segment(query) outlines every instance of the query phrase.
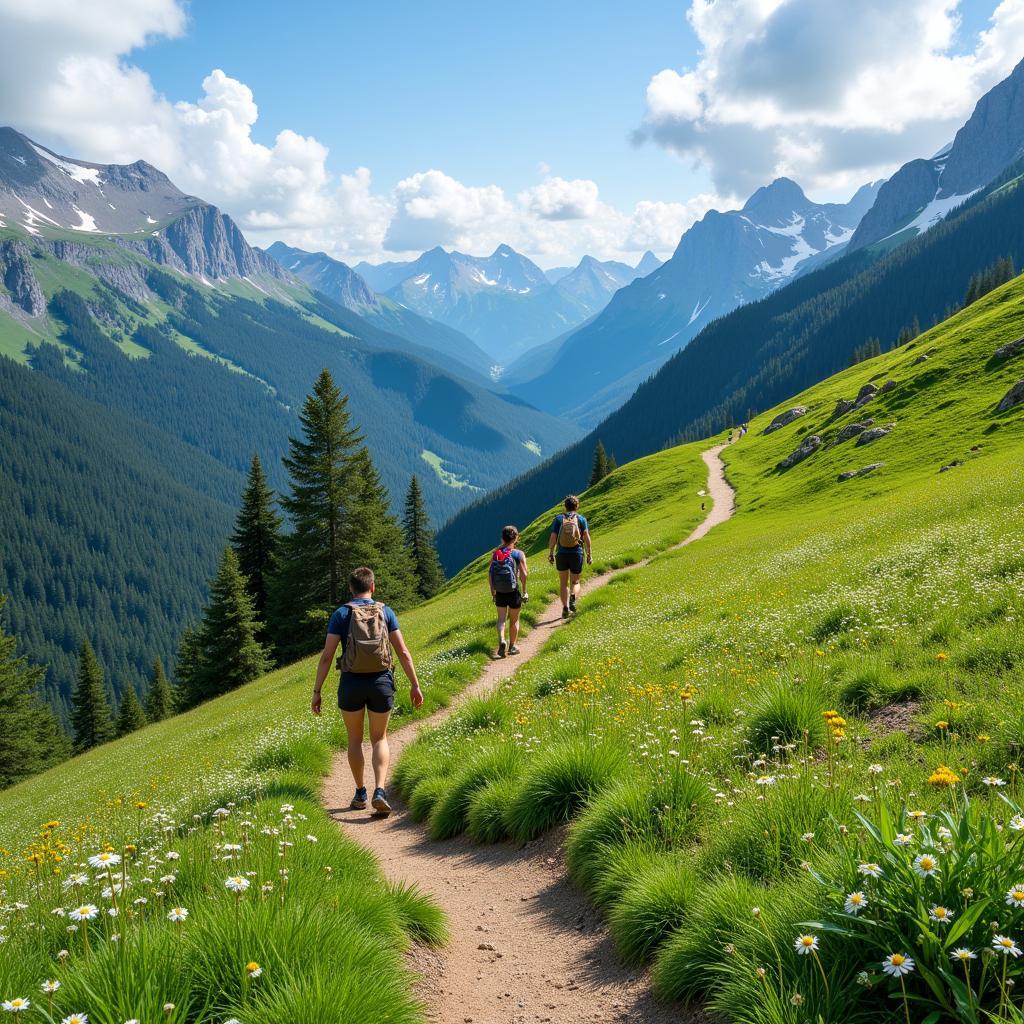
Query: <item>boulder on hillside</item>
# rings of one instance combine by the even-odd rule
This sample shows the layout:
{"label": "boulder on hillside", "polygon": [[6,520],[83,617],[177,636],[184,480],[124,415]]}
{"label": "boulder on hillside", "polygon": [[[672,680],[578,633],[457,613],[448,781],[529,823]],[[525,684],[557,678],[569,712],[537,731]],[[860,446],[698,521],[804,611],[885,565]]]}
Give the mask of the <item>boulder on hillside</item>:
{"label": "boulder on hillside", "polygon": [[777,464],[777,469],[784,470],[790,468],[808,457],[816,451],[822,445],[822,438],[817,435],[809,435],[801,444],[797,449],[784,459]]}
{"label": "boulder on hillside", "polygon": [[1024,337],[1014,341],[1003,345],[996,349],[992,357],[999,362],[1010,358],[1024,351]]}
{"label": "boulder on hillside", "polygon": [[862,433],[874,425],[874,420],[869,418],[861,422],[857,422],[846,425],[839,430],[834,443],[838,444],[848,440]]}
{"label": "boulder on hillside", "polygon": [[856,444],[859,446],[871,443],[889,434],[895,425],[893,422],[884,426],[874,427],[859,434]]}
{"label": "boulder on hillside", "polygon": [[921,354],[914,360],[913,365],[918,365],[927,361],[928,361],[929,357],[927,354]]}
{"label": "boulder on hillside", "polygon": [[1024,402],[1024,380],[1021,380],[1012,386],[997,406],[997,412],[1004,412],[1009,410]]}
{"label": "boulder on hillside", "polygon": [[841,482],[866,475],[882,467],[884,463],[879,462],[868,465],[857,470],[842,472],[838,477],[838,481]]}
{"label": "boulder on hillside", "polygon": [[832,418],[835,419],[840,417],[848,412],[853,410],[856,404],[854,400],[846,399],[838,399]]}
{"label": "boulder on hillside", "polygon": [[763,430],[763,434],[767,435],[790,424],[797,419],[805,415],[807,411],[806,407],[799,406],[790,409],[776,416],[770,424]]}
{"label": "boulder on hillside", "polygon": [[939,471],[941,473],[947,472],[952,469],[963,465],[964,463],[962,459],[954,459],[949,463],[942,466]]}
{"label": "boulder on hillside", "polygon": [[858,394],[854,404],[854,408],[860,408],[875,397],[879,390],[877,386],[869,382],[862,387]]}
{"label": "boulder on hillside", "polygon": [[895,380],[889,378],[879,389],[879,393],[882,394],[887,393],[897,386]]}

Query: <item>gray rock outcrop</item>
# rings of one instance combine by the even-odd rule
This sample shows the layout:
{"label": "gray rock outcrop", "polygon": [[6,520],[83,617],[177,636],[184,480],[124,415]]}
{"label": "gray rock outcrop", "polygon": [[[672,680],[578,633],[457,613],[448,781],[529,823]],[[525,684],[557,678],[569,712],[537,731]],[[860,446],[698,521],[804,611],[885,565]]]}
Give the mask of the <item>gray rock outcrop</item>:
{"label": "gray rock outcrop", "polygon": [[1024,380],[1021,380],[1012,386],[997,406],[997,412],[1004,412],[1009,410],[1024,402]]}
{"label": "gray rock outcrop", "polygon": [[850,399],[839,399],[836,404],[832,419],[837,419],[848,412],[852,411],[856,405],[855,401]]}
{"label": "gray rock outcrop", "polygon": [[866,466],[856,470],[848,471],[839,474],[838,479],[841,482],[866,475],[882,467],[884,463],[878,462]]}
{"label": "gray rock outcrop", "polygon": [[860,390],[854,402],[854,408],[859,409],[869,402],[877,395],[879,390],[877,386],[872,383],[866,383]]}
{"label": "gray rock outcrop", "polygon": [[913,365],[918,365],[928,361],[929,357],[927,354],[921,354],[914,360]]}
{"label": "gray rock outcrop", "polygon": [[801,406],[797,406],[777,415],[770,424],[764,429],[763,434],[767,435],[790,424],[797,419],[805,415],[807,411],[806,407]]}
{"label": "gray rock outcrop", "polygon": [[996,349],[992,357],[998,361],[1003,361],[1019,354],[1024,350],[1024,337],[1014,341],[1003,345]]}
{"label": "gray rock outcrop", "polygon": [[835,440],[836,444],[846,441],[862,433],[874,425],[874,419],[869,419],[859,422],[848,424],[841,428],[838,433]]}
{"label": "gray rock outcrop", "polygon": [[892,390],[897,386],[896,381],[892,379],[888,379],[879,389],[879,394],[885,394]]}
{"label": "gray rock outcrop", "polygon": [[817,435],[809,435],[801,444],[797,449],[784,459],[778,463],[777,468],[781,470],[788,469],[809,457],[812,454],[822,445],[822,438]]}
{"label": "gray rock outcrop", "polygon": [[33,270],[30,251],[27,245],[19,240],[7,240],[0,243],[0,278],[10,295],[12,302],[31,317],[42,316],[46,310],[46,299]]}
{"label": "gray rock outcrop", "polygon": [[855,443],[859,446],[868,444],[888,435],[896,425],[891,423],[884,426],[874,427],[860,433]]}

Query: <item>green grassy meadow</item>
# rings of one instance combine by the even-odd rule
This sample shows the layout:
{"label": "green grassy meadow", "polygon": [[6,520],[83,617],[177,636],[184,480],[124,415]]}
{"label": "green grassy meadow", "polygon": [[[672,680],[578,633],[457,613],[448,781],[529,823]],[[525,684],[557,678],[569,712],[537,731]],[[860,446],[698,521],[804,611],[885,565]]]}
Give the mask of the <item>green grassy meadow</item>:
{"label": "green grassy meadow", "polygon": [[[1019,1020],[1018,956],[993,938],[1024,944],[1024,893],[1010,897],[1024,877],[1018,833],[1024,715],[1024,557],[1020,545],[1024,519],[1024,407],[998,414],[996,404],[1024,372],[1022,355],[996,364],[993,350],[1024,335],[1024,282],[1016,280],[905,347],[851,368],[751,422],[751,431],[724,455],[737,492],[738,514],[699,544],[660,555],[647,567],[624,574],[582,604],[579,617],[494,696],[474,702],[405,751],[395,781],[436,837],[468,830],[475,839],[526,841],[567,820],[569,870],[606,913],[623,957],[653,965],[656,988],[668,999],[700,999],[732,1021]],[[842,427],[867,417],[893,430],[870,444],[831,443]],[[837,400],[892,379],[896,384],[857,411],[832,419]],[[777,464],[812,434],[824,442],[808,459],[782,472]],[[801,404],[807,413],[769,436],[761,433],[776,414]],[[879,461],[884,465],[867,476],[840,482],[838,475]],[[852,890],[863,895],[871,913],[843,910]],[[911,957],[912,974],[885,963],[889,953]],[[918,856],[938,858],[942,868],[919,875]],[[860,868],[878,862],[879,879]]]}

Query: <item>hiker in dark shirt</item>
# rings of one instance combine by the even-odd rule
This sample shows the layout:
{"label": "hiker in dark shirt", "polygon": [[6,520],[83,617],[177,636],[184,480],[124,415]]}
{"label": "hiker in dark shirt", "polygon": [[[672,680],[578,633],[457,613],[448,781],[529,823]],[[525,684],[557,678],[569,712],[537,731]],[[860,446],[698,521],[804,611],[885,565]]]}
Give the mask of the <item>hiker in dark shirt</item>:
{"label": "hiker in dark shirt", "polygon": [[591,538],[586,518],[579,514],[579,497],[569,494],[564,500],[564,512],[555,516],[549,537],[549,562],[555,564],[559,574],[563,619],[568,618],[571,612],[575,614],[580,585],[580,577],[583,569],[584,553],[588,565],[592,564]]}
{"label": "hiker in dark shirt", "polygon": [[371,805],[380,816],[392,813],[385,790],[389,761],[387,729],[396,691],[393,667],[392,647],[410,683],[410,700],[414,709],[422,706],[423,698],[412,658],[401,633],[396,615],[390,607],[374,600],[375,578],[371,568],[361,567],[352,572],[349,580],[352,600],[337,609],[330,618],[325,644],[318,664],[311,705],[314,715],[321,714],[321,690],[340,644],[343,653],[337,664],[341,671],[338,700],[347,732],[347,757],[357,787],[350,807],[363,810],[367,805],[367,792],[364,782],[364,757],[363,752],[364,714],[368,717],[375,787]]}
{"label": "hiker in dark shirt", "polygon": [[506,656],[505,630],[506,616],[509,624],[509,642],[506,653],[516,656],[519,652],[516,642],[518,638],[520,613],[523,602],[527,600],[526,584],[528,569],[525,553],[514,546],[518,536],[518,529],[512,525],[502,528],[502,544],[493,553],[488,574],[490,592],[497,608],[498,658]]}

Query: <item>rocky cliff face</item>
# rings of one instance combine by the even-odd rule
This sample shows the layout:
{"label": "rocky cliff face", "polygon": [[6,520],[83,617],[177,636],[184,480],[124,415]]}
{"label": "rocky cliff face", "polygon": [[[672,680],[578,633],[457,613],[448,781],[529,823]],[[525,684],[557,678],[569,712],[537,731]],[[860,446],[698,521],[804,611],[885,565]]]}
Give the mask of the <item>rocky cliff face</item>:
{"label": "rocky cliff face", "polygon": [[46,310],[46,300],[32,267],[32,259],[28,246],[17,240],[7,240],[0,243],[0,279],[10,296],[12,302],[31,317],[42,316]]}

